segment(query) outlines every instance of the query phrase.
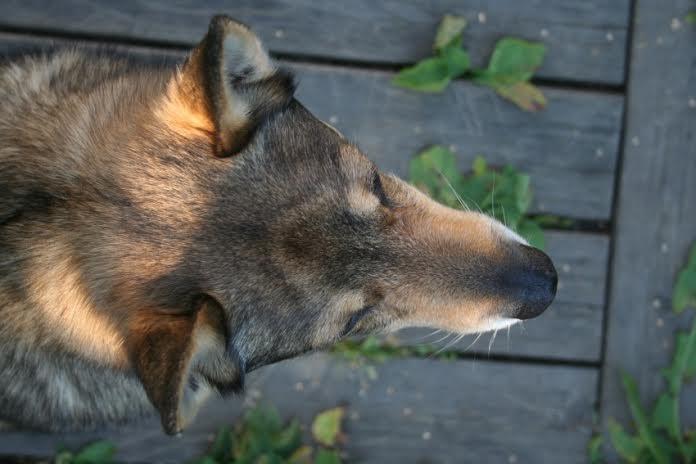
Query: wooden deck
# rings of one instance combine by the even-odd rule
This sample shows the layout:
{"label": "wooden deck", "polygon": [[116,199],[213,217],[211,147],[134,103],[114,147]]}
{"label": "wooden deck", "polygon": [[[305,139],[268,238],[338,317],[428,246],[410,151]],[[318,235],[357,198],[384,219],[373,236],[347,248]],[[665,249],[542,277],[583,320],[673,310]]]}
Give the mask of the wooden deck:
{"label": "wooden deck", "polygon": [[[629,419],[618,379],[619,368],[636,375],[645,398],[654,398],[662,383],[658,373],[672,350],[671,288],[674,277],[696,235],[696,27],[682,20],[696,5],[690,0],[542,0],[514,3],[501,0],[436,0],[427,2],[392,0],[321,1],[299,0],[252,1],[6,0],[0,3],[0,54],[28,45],[75,42],[118,44],[136,53],[182,56],[203,34],[213,13],[227,13],[252,25],[280,61],[295,69],[300,81],[298,96],[308,108],[354,140],[383,168],[406,176],[410,157],[429,143],[453,144],[463,170],[481,153],[493,164],[511,163],[531,175],[535,194],[533,211],[581,220],[583,231],[548,231],[548,249],[560,273],[559,293],[551,309],[521,330],[513,328],[509,342],[501,335],[488,353],[488,338],[470,348],[470,358],[444,362],[430,359],[395,359],[378,366],[378,379],[367,381],[359,372],[323,353],[265,368],[251,375],[248,394],[267,398],[286,416],[300,417],[305,424],[320,410],[343,403],[349,407],[347,452],[351,462],[398,463],[445,463],[474,462],[565,463],[586,462],[586,445],[593,432],[601,429],[608,418]],[[486,89],[458,80],[441,95],[424,95],[393,87],[389,80],[397,68],[428,55],[435,27],[444,13],[464,14],[470,21],[464,39],[476,63],[484,62],[497,38],[508,35],[546,42],[549,53],[536,79],[549,100],[548,109],[537,114],[524,113]],[[181,439],[165,437],[155,420],[132,427],[91,433],[50,435],[18,431],[0,433],[0,455],[50,456],[60,444],[79,445],[98,437],[112,439],[119,447],[118,459],[127,462],[181,462],[204,451],[209,436],[221,425],[235,422],[242,408],[242,399],[210,403]],[[686,424],[696,425],[696,388],[686,394]],[[421,330],[398,335],[406,343],[417,343]],[[463,350],[473,341],[466,339],[451,349]]]}

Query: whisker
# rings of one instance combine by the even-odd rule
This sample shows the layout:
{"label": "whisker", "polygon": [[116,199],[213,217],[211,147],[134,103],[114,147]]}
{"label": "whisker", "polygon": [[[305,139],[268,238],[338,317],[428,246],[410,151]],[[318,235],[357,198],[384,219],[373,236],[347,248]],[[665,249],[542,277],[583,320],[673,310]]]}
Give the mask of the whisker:
{"label": "whisker", "polygon": [[456,344],[456,343],[462,339],[465,334],[460,334],[447,344],[433,354],[437,355],[451,346]]}
{"label": "whisker", "polygon": [[454,188],[451,183],[440,169],[435,168],[446,183],[460,204],[463,210],[470,211],[470,207],[466,204],[458,193]]}
{"label": "whisker", "polygon": [[510,349],[510,339],[511,325],[508,325],[507,328],[507,350],[509,353]]}
{"label": "whisker", "polygon": [[476,337],[470,345],[464,350],[462,351],[464,352],[468,351],[471,347],[475,345],[476,343],[480,338],[483,334],[485,332],[479,332]]}
{"label": "whisker", "polygon": [[521,330],[522,333],[526,333],[526,327],[524,325],[524,321],[522,320],[520,320],[520,325],[519,323]]}
{"label": "whisker", "polygon": [[431,343],[434,344],[438,344],[442,342],[453,334],[454,333],[449,332],[444,335],[444,336],[437,340]]}
{"label": "whisker", "polygon": [[443,329],[437,329],[432,332],[426,335],[420,337],[413,341],[416,342],[422,342],[431,337],[443,331],[441,330]]}
{"label": "whisker", "polygon": [[449,332],[443,337],[437,341],[431,344],[432,345],[436,345],[440,343],[444,343],[443,347],[442,347],[429,355],[428,355],[427,359],[432,359],[444,349],[448,346],[449,341],[445,341],[447,338],[456,335],[452,332]]}
{"label": "whisker", "polygon": [[495,329],[491,338],[489,342],[488,349],[488,355],[490,358],[490,352],[496,337],[498,330],[499,329]]}
{"label": "whisker", "polygon": [[[463,201],[461,195],[457,192],[449,181],[440,170],[436,168],[438,172],[444,179],[455,196],[464,209],[468,211],[472,211],[469,205],[470,204]],[[475,205],[479,213],[484,214],[479,203],[473,200],[469,197],[465,195],[465,197],[471,204]]]}

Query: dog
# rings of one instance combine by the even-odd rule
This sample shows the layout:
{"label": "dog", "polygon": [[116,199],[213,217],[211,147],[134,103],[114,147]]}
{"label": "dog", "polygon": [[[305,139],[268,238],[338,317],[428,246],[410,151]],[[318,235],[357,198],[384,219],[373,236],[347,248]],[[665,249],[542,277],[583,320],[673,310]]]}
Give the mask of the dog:
{"label": "dog", "polygon": [[294,98],[294,75],[275,65],[251,28],[226,16],[215,16],[200,43],[179,66],[156,66],[108,53],[71,48],[18,58],[0,65],[0,329],[0,420],[21,426],[52,431],[81,429],[125,422],[158,412],[165,433],[178,434],[188,425],[207,396],[241,391],[246,373],[267,364],[330,346],[345,336],[393,330],[408,326],[427,326],[463,334],[502,328],[543,313],[555,296],[557,276],[550,258],[494,219],[478,213],[445,208],[399,178],[381,171],[336,129],[316,118]]}

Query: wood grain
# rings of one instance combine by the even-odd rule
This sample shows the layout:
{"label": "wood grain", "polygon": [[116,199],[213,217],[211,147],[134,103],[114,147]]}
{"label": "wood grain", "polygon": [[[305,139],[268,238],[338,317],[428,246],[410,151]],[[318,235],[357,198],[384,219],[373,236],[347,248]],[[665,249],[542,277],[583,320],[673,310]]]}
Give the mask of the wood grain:
{"label": "wood grain", "polygon": [[[635,14],[628,98],[628,112],[615,232],[615,240],[601,404],[602,424],[612,417],[628,425],[630,417],[621,386],[620,371],[628,372],[637,379],[644,405],[650,406],[665,384],[659,371],[671,361],[675,329],[688,327],[694,310],[678,318],[671,311],[671,294],[677,271],[685,265],[689,248],[696,240],[696,98],[696,27],[688,25],[681,20],[695,5],[689,0],[640,0]],[[682,423],[691,426],[696,422],[696,386],[692,384],[682,395]]]}
{"label": "wood grain", "polygon": [[190,45],[200,40],[213,14],[226,13],[252,26],[261,36],[271,51],[286,54],[381,63],[411,63],[428,56],[438,22],[445,13],[464,15],[469,21],[464,40],[477,66],[484,65],[496,42],[501,36],[513,36],[548,43],[548,55],[537,75],[546,78],[619,84],[623,81],[625,44],[630,1],[578,0],[523,2],[513,4],[506,0],[437,0],[426,2],[415,0],[357,0],[347,4],[339,1],[285,0],[246,0],[231,2],[220,0],[181,0],[173,4],[169,1],[107,0],[11,0],[0,3],[0,24],[14,28],[39,29],[114,38]]}
{"label": "wood grain", "polygon": [[[316,413],[340,404],[348,407],[346,452],[349,462],[388,463],[533,462],[584,463],[586,441],[590,437],[597,370],[585,368],[520,365],[494,362],[442,361],[410,359],[396,360],[377,366],[378,378],[372,382],[360,368],[356,370],[330,356],[319,354],[265,368],[250,376],[245,402],[266,401],[278,407],[283,417],[297,417],[307,427]],[[234,423],[239,416],[243,402],[239,399],[212,401],[200,414],[197,421],[180,438],[164,437],[156,420],[117,431],[100,431],[89,434],[31,434],[19,432],[0,433],[0,450],[5,453],[44,455],[52,453],[59,443],[76,446],[102,436],[111,440],[118,446],[117,460],[124,462],[165,462],[180,463],[199,455],[206,449],[209,438],[221,425]]]}

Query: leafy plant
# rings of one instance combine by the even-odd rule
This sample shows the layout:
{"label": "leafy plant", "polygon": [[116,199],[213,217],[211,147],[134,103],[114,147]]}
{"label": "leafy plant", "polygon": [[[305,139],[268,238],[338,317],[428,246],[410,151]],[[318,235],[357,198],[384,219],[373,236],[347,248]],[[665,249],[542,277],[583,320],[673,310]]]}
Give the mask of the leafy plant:
{"label": "leafy plant", "polygon": [[[341,464],[340,452],[335,448],[343,439],[342,424],[345,413],[344,408],[334,408],[317,415],[312,424],[312,433],[319,446],[316,450],[311,446],[303,443],[303,433],[297,420],[284,424],[275,408],[268,406],[258,406],[247,412],[243,420],[234,428],[225,426],[219,430],[208,452],[203,456],[194,460],[193,464]],[[55,457],[55,464],[110,464],[116,449],[114,445],[106,441],[99,441],[88,446],[76,453],[64,450]]]}
{"label": "leafy plant", "polygon": [[444,351],[436,346],[425,344],[413,346],[403,346],[388,339],[382,340],[374,336],[369,336],[361,340],[349,339],[343,340],[336,344],[332,349],[332,353],[339,355],[349,361],[358,363],[373,362],[381,363],[393,358],[414,357],[431,357],[444,360],[451,360],[457,358],[457,353],[449,351]]}
{"label": "leafy plant", "polygon": [[696,308],[696,242],[692,248],[687,264],[678,274],[673,293],[673,311],[678,314],[684,311],[688,306]]}
{"label": "leafy plant", "polygon": [[345,408],[341,407],[337,407],[323,412],[316,416],[312,425],[312,435],[317,442],[325,446],[330,447],[336,446],[337,442],[342,439],[341,428],[341,424],[345,414]]}
{"label": "leafy plant", "polygon": [[588,444],[587,450],[590,464],[601,464],[602,460],[601,453],[601,448],[603,441],[601,435],[597,435],[592,438]]}
{"label": "leafy plant", "polygon": [[687,14],[685,19],[687,23],[692,24],[696,24],[696,11],[692,11]]}
{"label": "leafy plant", "polygon": [[535,219],[527,217],[527,212],[531,204],[532,196],[529,176],[521,173],[511,166],[505,166],[500,171],[491,169],[480,155],[473,161],[472,172],[468,175],[463,175],[457,167],[455,155],[445,147],[437,145],[427,149],[415,157],[410,164],[410,180],[415,186],[431,195],[436,200],[450,207],[476,209],[493,216],[517,232],[535,247],[543,248],[545,240],[542,228]]}
{"label": "leafy plant", "polygon": [[413,66],[403,70],[394,77],[393,83],[402,87],[424,92],[441,92],[448,85],[451,80],[464,74],[469,69],[470,61],[468,53],[461,47],[462,41],[462,32],[467,24],[464,18],[446,15],[443,19],[438,29],[433,47],[436,55],[430,58],[425,59]]}
{"label": "leafy plant", "polygon": [[[677,332],[673,358],[670,365],[661,371],[668,388],[659,395],[649,414],[641,403],[636,382],[630,375],[622,373],[622,381],[627,400],[636,429],[635,435],[628,433],[617,421],[610,420],[608,425],[609,435],[616,452],[628,462],[665,464],[673,462],[696,463],[696,433],[683,430],[680,418],[680,396],[684,383],[693,379],[696,374],[696,318],[689,332]],[[675,284],[674,291],[673,311],[678,314],[688,307],[696,308],[696,278],[696,245],[693,246],[687,266],[680,273]]]}
{"label": "leafy plant", "polygon": [[116,450],[115,446],[111,443],[107,441],[97,441],[86,446],[76,453],[66,450],[59,452],[54,459],[55,464],[109,464],[113,462],[112,458]]}
{"label": "leafy plant", "polygon": [[478,70],[470,68],[470,60],[468,52],[462,47],[462,34],[467,24],[465,18],[449,15],[445,15],[438,28],[433,47],[436,56],[427,58],[410,67],[401,70],[392,80],[395,85],[422,92],[442,92],[452,79],[463,76],[473,78],[473,82],[491,87],[501,96],[511,101],[524,110],[535,111],[542,109],[546,106],[546,100],[541,91],[529,82],[535,71],[542,64],[546,50],[545,44],[507,37],[498,41],[486,69]]}
{"label": "leafy plant", "polygon": [[474,81],[492,88],[501,96],[510,100],[523,109],[529,111],[536,111],[542,109],[546,106],[546,99],[540,90],[529,82],[535,70],[542,65],[546,49],[545,45],[514,38],[502,38],[496,45],[488,66],[484,71],[474,71]]}

